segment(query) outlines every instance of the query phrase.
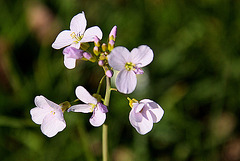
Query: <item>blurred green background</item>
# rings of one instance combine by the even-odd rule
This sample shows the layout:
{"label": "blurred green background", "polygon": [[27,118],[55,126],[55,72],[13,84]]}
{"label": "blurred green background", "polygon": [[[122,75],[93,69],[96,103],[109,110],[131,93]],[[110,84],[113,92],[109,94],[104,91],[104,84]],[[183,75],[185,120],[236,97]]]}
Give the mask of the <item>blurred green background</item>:
{"label": "blurred green background", "polygon": [[99,80],[103,74],[102,69],[95,64],[88,62],[79,62],[77,68],[68,71],[63,64],[62,50],[54,50],[50,46],[60,31],[68,29],[71,18],[79,12],[84,11],[88,22],[87,27],[97,25],[102,29],[104,36],[103,41],[107,40],[109,32],[115,24],[118,28],[116,46],[126,46],[129,50],[145,43],[152,48],[155,55],[154,60],[149,66],[144,68],[145,74],[139,77],[137,88],[130,96],[139,100],[149,98],[160,104],[165,111],[163,118],[158,124],[154,124],[153,131],[143,136],[139,135],[130,124],[128,118],[130,108],[124,96],[115,92],[112,93],[107,121],[109,125],[109,156],[112,161],[234,161],[240,160],[240,129],[239,125],[240,79],[240,0],[134,0],[104,0],[100,1],[94,0],[44,0],[40,1],[26,0],[0,0],[0,126],[0,161],[94,161],[101,160],[101,127],[97,128],[92,127],[88,120],[92,114],[66,113],[64,115],[68,127],[51,139],[41,133],[40,127],[32,122],[29,112],[35,106],[33,101],[35,96],[42,95],[55,102],[71,101],[76,98],[74,91],[78,85],[83,85],[92,93],[96,92]]}

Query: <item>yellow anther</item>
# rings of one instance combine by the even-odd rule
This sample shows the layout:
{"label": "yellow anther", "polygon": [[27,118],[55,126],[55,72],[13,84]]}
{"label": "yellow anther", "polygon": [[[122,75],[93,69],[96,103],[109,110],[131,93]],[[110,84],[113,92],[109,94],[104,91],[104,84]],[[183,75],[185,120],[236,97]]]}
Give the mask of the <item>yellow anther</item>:
{"label": "yellow anther", "polygon": [[77,37],[76,36],[75,32],[73,32],[69,35],[73,38]]}
{"label": "yellow anther", "polygon": [[73,42],[78,43],[83,37],[83,35],[78,36],[80,35],[79,34],[75,34],[75,32],[72,32],[70,35],[73,40],[75,37],[76,41]]}
{"label": "yellow anther", "polygon": [[130,71],[134,69],[135,64],[134,64],[131,62],[127,62],[125,65],[126,70]]}
{"label": "yellow anther", "polygon": [[138,101],[137,100],[133,98],[134,99],[130,99],[128,96],[127,98],[129,101],[129,105],[132,109],[133,105],[133,103],[137,103]]}
{"label": "yellow anther", "polygon": [[55,115],[55,111],[51,111],[52,114]]}
{"label": "yellow anther", "polygon": [[91,111],[92,113],[96,105],[91,103],[88,104],[91,105]]}

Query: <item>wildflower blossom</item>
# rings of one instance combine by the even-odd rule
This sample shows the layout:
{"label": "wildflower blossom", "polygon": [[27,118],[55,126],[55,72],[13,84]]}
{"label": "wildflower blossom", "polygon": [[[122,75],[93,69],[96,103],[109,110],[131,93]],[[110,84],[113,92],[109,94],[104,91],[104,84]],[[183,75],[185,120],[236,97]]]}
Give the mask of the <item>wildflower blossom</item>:
{"label": "wildflower blossom", "polygon": [[97,26],[94,26],[89,28],[85,31],[87,23],[84,12],[78,14],[73,17],[70,23],[70,30],[65,30],[59,33],[59,34],[56,39],[52,45],[53,48],[55,49],[59,49],[70,45],[78,49],[80,48],[80,43],[86,42],[90,42],[94,41],[94,37],[96,36],[100,39],[102,39],[102,33],[101,29]]}
{"label": "wildflower blossom", "polygon": [[72,106],[68,109],[68,112],[72,111],[74,112],[78,112],[87,113],[94,112],[89,120],[89,121],[92,125],[96,127],[101,126],[104,122],[106,118],[106,114],[108,111],[106,106],[99,102],[101,101],[91,95],[90,94],[84,87],[80,86],[78,86],[75,91],[77,98],[86,104],[80,104]]}
{"label": "wildflower blossom", "polygon": [[49,137],[53,137],[54,136],[59,132],[63,130],[66,126],[65,120],[64,119],[62,110],[60,106],[49,100],[43,96],[36,96],[35,99],[35,105],[38,106],[30,110],[30,112],[33,122],[34,122],[41,125],[41,129],[42,133]]}
{"label": "wildflower blossom", "polygon": [[139,133],[143,135],[151,131],[152,127],[153,127],[153,123],[156,123],[160,121],[164,113],[163,109],[158,104],[151,100],[147,99],[144,99],[139,102],[135,101],[134,100],[131,104],[132,108],[129,115],[129,119],[131,124],[137,131]]}
{"label": "wildflower blossom", "polygon": [[118,47],[114,48],[108,56],[108,61],[110,66],[114,69],[118,71],[120,71],[116,79],[116,86],[118,90],[119,91],[126,94],[132,93],[136,87],[137,83],[137,79],[136,75],[139,74],[143,74],[143,70],[140,68],[146,66],[152,62],[153,58],[154,57],[153,52],[149,47],[145,45],[142,45],[137,48],[135,48],[130,52],[124,47]]}

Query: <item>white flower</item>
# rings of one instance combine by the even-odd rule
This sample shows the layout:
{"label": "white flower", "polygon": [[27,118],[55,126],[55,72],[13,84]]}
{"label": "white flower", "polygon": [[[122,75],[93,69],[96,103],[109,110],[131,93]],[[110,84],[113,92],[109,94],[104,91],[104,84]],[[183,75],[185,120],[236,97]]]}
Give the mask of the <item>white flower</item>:
{"label": "white flower", "polygon": [[104,122],[106,118],[106,114],[108,111],[106,106],[99,102],[98,101],[95,97],[91,96],[91,95],[84,87],[80,86],[78,86],[75,91],[77,98],[86,104],[80,104],[72,106],[68,109],[68,113],[70,111],[76,112],[89,113],[94,112],[89,120],[89,121],[92,125],[96,127],[101,126]]}
{"label": "white flower", "polygon": [[78,49],[80,48],[80,43],[86,42],[90,42],[94,41],[94,37],[96,36],[100,39],[102,39],[102,33],[101,29],[97,26],[91,27],[89,28],[85,31],[87,23],[86,20],[84,12],[78,14],[73,17],[70,23],[70,30],[65,30],[59,33],[59,34],[56,39],[52,45],[53,48],[55,49],[59,49],[70,45]]}
{"label": "white flower", "polygon": [[131,124],[137,131],[139,133],[143,135],[151,131],[152,127],[153,127],[153,123],[156,123],[160,121],[164,113],[163,109],[156,103],[153,101],[148,99],[144,99],[139,102],[135,103],[132,104],[132,110],[130,111],[129,118]]}
{"label": "white flower", "polygon": [[153,58],[154,57],[153,52],[149,47],[145,45],[142,45],[137,48],[135,48],[130,52],[124,47],[118,47],[114,48],[108,56],[108,62],[110,66],[114,69],[118,71],[120,71],[116,79],[116,86],[118,90],[119,91],[126,94],[132,93],[136,87],[137,83],[137,79],[136,74],[143,74],[143,70],[140,68],[146,66],[152,62]]}
{"label": "white flower", "polygon": [[37,107],[34,108],[30,110],[30,112],[33,122],[35,122],[37,124],[41,124],[41,129],[42,133],[49,137],[53,137],[54,136],[59,132],[63,130],[66,126],[65,120],[64,119],[62,110],[60,106],[49,100],[43,96],[36,96],[34,102]]}

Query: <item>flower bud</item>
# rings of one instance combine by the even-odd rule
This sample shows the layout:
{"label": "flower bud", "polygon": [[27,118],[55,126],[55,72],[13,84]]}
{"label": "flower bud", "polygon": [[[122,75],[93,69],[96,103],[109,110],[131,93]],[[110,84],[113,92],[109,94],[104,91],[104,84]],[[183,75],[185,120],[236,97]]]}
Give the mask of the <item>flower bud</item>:
{"label": "flower bud", "polygon": [[98,56],[100,52],[99,51],[99,47],[95,46],[94,45],[93,52],[96,56]]}
{"label": "flower bud", "polygon": [[94,38],[94,45],[98,47],[100,47],[100,40],[96,35]]}
{"label": "flower bud", "polygon": [[99,66],[102,66],[106,63],[102,60],[99,60],[98,63]]}
{"label": "flower bud", "polygon": [[106,58],[107,57],[103,54],[101,54],[99,58],[101,60],[105,60]]}
{"label": "flower bud", "polygon": [[105,74],[107,77],[111,78],[113,75],[113,71],[111,70],[107,70]]}
{"label": "flower bud", "polygon": [[110,40],[108,44],[108,50],[111,51],[113,50],[115,42],[112,40]]}
{"label": "flower bud", "polygon": [[109,42],[111,40],[115,41],[116,40],[117,26],[114,26],[111,31],[109,35]]}
{"label": "flower bud", "polygon": [[102,46],[102,50],[104,53],[107,49],[107,44],[103,43]]}
{"label": "flower bud", "polygon": [[87,59],[88,60],[92,58],[92,55],[90,53],[84,52],[83,55],[83,57]]}

